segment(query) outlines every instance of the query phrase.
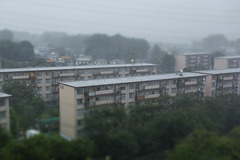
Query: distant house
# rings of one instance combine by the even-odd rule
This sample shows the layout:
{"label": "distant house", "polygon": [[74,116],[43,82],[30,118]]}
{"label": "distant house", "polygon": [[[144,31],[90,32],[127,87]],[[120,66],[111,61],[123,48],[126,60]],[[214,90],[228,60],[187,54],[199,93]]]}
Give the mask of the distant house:
{"label": "distant house", "polygon": [[58,57],[60,56],[56,53],[54,52],[50,52],[52,53],[48,55],[47,58],[48,59],[50,60],[54,60],[56,62]]}
{"label": "distant house", "polygon": [[114,59],[110,61],[110,64],[125,64],[125,61],[121,59]]}
{"label": "distant house", "polygon": [[92,60],[91,56],[86,56],[82,54],[79,55],[79,58],[76,59],[75,65],[87,65],[92,63]]}
{"label": "distant house", "polygon": [[52,66],[55,65],[56,61],[56,60],[47,59],[46,62]]}
{"label": "distant house", "polygon": [[34,53],[42,56],[49,54],[50,54],[53,49],[51,48],[46,44],[42,44],[34,48]]}
{"label": "distant house", "polygon": [[73,65],[72,58],[69,56],[61,56],[57,58],[57,62],[55,63],[59,64],[63,64],[68,65],[70,65],[68,66]]}
{"label": "distant house", "polygon": [[106,65],[107,64],[107,60],[103,59],[98,59],[94,61],[94,64],[97,65]]}

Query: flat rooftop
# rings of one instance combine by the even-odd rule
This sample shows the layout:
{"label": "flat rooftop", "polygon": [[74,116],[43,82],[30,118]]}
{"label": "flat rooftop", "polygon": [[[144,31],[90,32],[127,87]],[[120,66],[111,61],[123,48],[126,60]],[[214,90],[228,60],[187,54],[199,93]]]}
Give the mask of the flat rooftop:
{"label": "flat rooftop", "polygon": [[0,92],[0,98],[11,97],[11,95],[9,94],[4,93]]}
{"label": "flat rooftop", "polygon": [[85,70],[86,69],[90,69],[107,68],[112,68],[129,67],[135,67],[152,66],[156,66],[156,64],[142,63],[138,63],[140,64],[118,64],[112,65],[114,64],[108,65],[96,65],[74,66],[70,66],[52,67],[41,67],[23,68],[14,68],[0,69],[0,73],[13,72],[20,72],[43,71],[47,71],[64,70],[81,69]]}
{"label": "flat rooftop", "polygon": [[91,80],[83,81],[66,82],[62,82],[59,84],[61,84],[73,87],[81,87],[98,86],[115,84],[123,84],[137,82],[143,82],[159,80],[178,79],[183,78],[198,77],[202,77],[208,75],[206,74],[197,73],[183,72],[181,77],[179,74],[174,73],[166,74],[152,75],[133,77],[116,78],[108,79]]}
{"label": "flat rooftop", "polygon": [[231,59],[240,58],[240,56],[225,56],[221,57],[216,57],[216,59]]}
{"label": "flat rooftop", "polygon": [[211,54],[207,52],[196,52],[198,53],[194,52],[192,53],[179,53],[175,55],[198,55],[207,54]]}
{"label": "flat rooftop", "polygon": [[221,69],[217,70],[213,70],[199,71],[195,71],[195,73],[211,74],[220,74],[235,73],[240,73],[240,68],[234,68],[230,69],[223,69],[219,70]]}

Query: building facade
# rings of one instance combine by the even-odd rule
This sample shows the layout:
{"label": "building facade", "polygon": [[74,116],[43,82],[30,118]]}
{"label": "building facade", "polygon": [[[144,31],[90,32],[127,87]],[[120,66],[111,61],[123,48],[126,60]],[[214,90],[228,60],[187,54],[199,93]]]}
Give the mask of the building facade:
{"label": "building facade", "polygon": [[185,68],[190,68],[194,70],[209,70],[211,67],[211,55],[208,53],[183,53],[185,54],[181,54],[175,55],[175,71],[179,71],[184,69]]}
{"label": "building facade", "polygon": [[240,83],[240,68],[236,68],[232,69],[216,70],[203,71],[197,72],[199,73],[208,74],[206,78],[206,90],[205,92],[206,96],[220,96],[228,93],[239,94],[240,94],[240,89],[239,91]]}
{"label": "building facade", "polygon": [[9,109],[9,97],[11,97],[11,95],[5,93],[1,93],[0,91],[0,127],[4,128],[5,129],[10,130],[10,124]]}
{"label": "building facade", "polygon": [[58,86],[59,82],[76,81],[82,81],[86,80],[99,79],[119,77],[137,76],[144,75],[149,75],[156,74],[156,65],[152,64],[127,64],[123,65],[104,65],[98,66],[94,65],[90,66],[77,66],[55,67],[50,67],[28,68],[2,69],[0,69],[0,89],[2,88],[2,84],[6,81],[11,80],[18,80],[25,81],[35,88],[35,94],[41,96],[46,102],[47,106],[54,106],[52,107],[58,106]]}
{"label": "building facade", "polygon": [[236,68],[240,68],[240,56],[227,56],[223,57],[216,57],[214,60],[214,69],[221,69]]}
{"label": "building facade", "polygon": [[73,139],[82,134],[83,120],[85,111],[93,107],[97,107],[101,106],[112,105],[126,107],[131,105],[140,104],[147,100],[153,100],[162,96],[166,94],[171,96],[175,96],[180,94],[187,93],[197,92],[204,96],[205,94],[205,82],[206,74],[192,73],[181,73],[177,74],[173,73],[174,74],[168,74],[145,76],[134,77],[116,78],[110,79],[92,80],[81,82],[80,81],[72,82],[60,83],[59,87],[60,93],[60,125],[61,135],[69,139]]}

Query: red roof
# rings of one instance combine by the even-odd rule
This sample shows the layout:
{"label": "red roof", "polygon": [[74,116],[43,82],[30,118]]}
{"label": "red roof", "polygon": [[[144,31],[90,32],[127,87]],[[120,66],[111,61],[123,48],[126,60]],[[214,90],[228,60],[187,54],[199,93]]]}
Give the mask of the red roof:
{"label": "red roof", "polygon": [[71,57],[67,56],[62,56],[60,57],[66,60],[67,59],[71,59]]}

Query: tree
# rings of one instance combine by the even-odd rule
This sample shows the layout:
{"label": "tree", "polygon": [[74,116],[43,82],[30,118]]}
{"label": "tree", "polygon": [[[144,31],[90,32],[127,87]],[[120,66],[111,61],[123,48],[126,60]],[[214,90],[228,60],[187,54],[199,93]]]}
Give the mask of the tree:
{"label": "tree", "polygon": [[175,57],[173,55],[167,54],[163,57],[162,61],[161,66],[162,71],[165,72],[173,72],[175,69]]}
{"label": "tree", "polygon": [[202,44],[205,49],[216,50],[217,50],[221,47],[227,47],[229,45],[229,41],[228,40],[224,35],[218,34],[213,34],[215,35],[210,35],[205,38],[202,40]]}
{"label": "tree", "polygon": [[168,53],[166,53],[166,52],[161,50],[161,48],[157,45],[155,44],[152,49],[151,52],[151,57],[154,59],[161,58]]}
{"label": "tree", "polygon": [[0,32],[0,40],[8,40],[12,41],[14,37],[12,32],[6,29],[2,30]]}

